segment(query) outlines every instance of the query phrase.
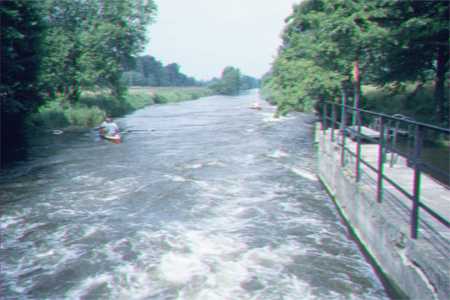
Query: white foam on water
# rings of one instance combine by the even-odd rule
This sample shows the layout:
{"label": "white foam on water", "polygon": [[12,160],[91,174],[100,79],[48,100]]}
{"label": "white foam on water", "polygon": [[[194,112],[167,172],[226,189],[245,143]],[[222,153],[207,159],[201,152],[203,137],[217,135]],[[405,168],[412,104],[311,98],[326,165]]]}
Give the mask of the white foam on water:
{"label": "white foam on water", "polygon": [[189,180],[181,176],[175,175],[171,175],[168,174],[164,175],[164,177],[169,179],[170,180],[174,182],[185,182],[189,181]]}
{"label": "white foam on water", "polygon": [[[255,211],[258,215],[265,216],[265,211],[258,203],[272,200],[279,192],[278,188],[286,190],[278,185],[265,188],[260,197],[238,197],[224,198],[215,205],[210,208],[210,217],[202,218],[191,224],[177,222],[166,226],[164,234],[166,242],[172,250],[162,254],[157,267],[159,277],[169,285],[175,285],[179,287],[178,299],[277,299],[292,294],[292,299],[299,299],[310,292],[308,285],[295,277],[288,277],[283,284],[279,286],[279,280],[286,267],[294,263],[294,257],[305,253],[309,250],[293,239],[287,239],[277,246],[266,246],[258,248],[250,247],[246,240],[247,238],[240,233],[258,217],[254,216],[246,217],[247,211]],[[219,182],[203,182],[199,186],[205,188],[203,196],[208,195],[214,190],[223,195],[244,194],[246,188],[245,182],[235,181],[223,181]],[[255,278],[260,286],[253,290],[244,286]],[[161,240],[155,233],[142,235]]]}
{"label": "white foam on water", "polygon": [[86,296],[88,296],[89,292],[95,288],[99,286],[104,284],[108,286],[108,288],[111,288],[112,276],[109,274],[100,274],[100,275],[89,277],[85,279],[76,287],[68,291],[65,295],[65,299],[85,299]]}
{"label": "white foam on water", "polygon": [[114,195],[110,195],[108,196],[104,196],[100,198],[96,198],[99,200],[105,202],[109,202],[114,201],[119,199],[121,197]]}
{"label": "white foam on water", "polygon": [[104,183],[106,178],[89,175],[80,175],[73,178],[71,179],[77,184],[85,186],[97,186]]}
{"label": "white foam on water", "polygon": [[204,165],[201,163],[198,163],[194,164],[188,164],[184,166],[184,169],[199,169],[203,167]]}
{"label": "white foam on water", "polygon": [[148,298],[156,295],[162,291],[162,287],[160,283],[156,281],[156,275],[143,265],[127,264],[118,267],[114,271],[114,278],[111,296],[112,299],[128,299],[132,300],[137,299],[148,299]]}
{"label": "white foam on water", "polygon": [[261,114],[263,117],[263,121],[268,123],[277,122],[282,122],[296,118],[292,116],[283,116],[275,117],[274,113],[261,113]]}
{"label": "white foam on water", "polygon": [[282,149],[277,149],[272,153],[268,154],[269,157],[276,158],[280,158],[287,157],[290,155],[287,152]]}
{"label": "white foam on water", "polygon": [[74,216],[78,214],[78,212],[74,210],[65,208],[62,208],[50,213],[48,213],[48,216],[52,218],[55,217],[69,217]]}
{"label": "white foam on water", "polygon": [[186,284],[191,281],[193,277],[198,276],[205,276],[209,271],[209,267],[204,263],[201,260],[198,256],[191,254],[187,254],[172,252],[170,252],[162,256],[161,263],[159,269],[161,278],[171,283],[179,285]]}
{"label": "white foam on water", "polygon": [[206,165],[210,166],[214,166],[225,167],[226,165],[226,164],[219,160],[213,160],[206,163]]}
{"label": "white foam on water", "polygon": [[298,299],[307,300],[314,300],[318,298],[313,295],[311,287],[307,283],[292,275],[285,275],[281,277],[279,283],[279,289],[283,291],[284,296],[283,299],[286,300],[300,300]]}
{"label": "white foam on water", "polygon": [[290,170],[294,173],[306,179],[313,181],[318,181],[317,176],[314,174],[310,172],[300,168],[296,167],[291,167]]}
{"label": "white foam on water", "polygon": [[23,216],[19,215],[17,215],[9,216],[5,215],[0,217],[0,229],[3,233],[9,226],[11,226],[15,225],[23,221]]}

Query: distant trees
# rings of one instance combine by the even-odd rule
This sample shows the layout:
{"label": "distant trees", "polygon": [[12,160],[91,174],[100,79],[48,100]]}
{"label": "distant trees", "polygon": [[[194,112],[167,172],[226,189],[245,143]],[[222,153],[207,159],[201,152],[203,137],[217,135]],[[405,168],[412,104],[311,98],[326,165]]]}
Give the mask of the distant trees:
{"label": "distant trees", "polygon": [[242,90],[254,88],[258,87],[259,81],[256,79],[246,75],[242,76],[239,69],[231,66],[226,66],[223,71],[220,79],[212,80],[210,84],[210,88],[215,92],[219,94],[230,95],[236,95]]}
{"label": "distant trees", "polygon": [[162,63],[152,56],[145,55],[147,56],[140,56],[136,58],[136,63],[132,69],[124,73],[122,80],[128,85],[151,86],[193,86],[201,84],[194,79],[180,72],[180,66],[176,63],[172,63],[165,66]]}
{"label": "distant trees", "polygon": [[334,99],[350,91],[353,83],[352,70],[356,61],[361,69],[361,79],[364,83],[401,88],[408,82],[422,84],[426,81],[434,80],[436,121],[444,125],[448,120],[448,93],[445,93],[445,82],[448,73],[449,55],[449,1],[431,1],[395,0],[391,1],[339,0],[305,0],[294,7],[294,12],[288,19],[283,35],[283,43],[270,71],[263,80],[263,92],[268,98],[277,103],[281,112],[292,110],[311,110],[315,102],[322,99]]}

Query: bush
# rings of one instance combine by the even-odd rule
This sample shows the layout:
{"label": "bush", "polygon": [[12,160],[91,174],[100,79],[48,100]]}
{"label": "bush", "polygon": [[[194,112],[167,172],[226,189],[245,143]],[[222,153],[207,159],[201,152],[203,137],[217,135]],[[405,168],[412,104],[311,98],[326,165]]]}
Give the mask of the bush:
{"label": "bush", "polygon": [[196,99],[204,96],[211,95],[211,91],[205,88],[143,88],[125,95],[124,99],[117,99],[108,94],[104,90],[98,93],[86,92],[82,95],[78,103],[71,106],[59,99],[49,101],[36,112],[30,116],[28,123],[31,127],[38,128],[60,128],[69,126],[86,127],[92,127],[100,124],[106,115],[117,117],[152,104],[161,104]]}
{"label": "bush", "polygon": [[101,123],[105,116],[105,112],[99,108],[95,106],[91,107],[83,106],[77,106],[67,109],[64,113],[70,124],[74,126],[85,127],[93,127]]}
{"label": "bush", "polygon": [[52,101],[39,108],[38,112],[32,114],[29,118],[28,122],[31,126],[35,127],[54,128],[59,128],[68,126],[70,123],[64,112],[64,108],[59,101]]}

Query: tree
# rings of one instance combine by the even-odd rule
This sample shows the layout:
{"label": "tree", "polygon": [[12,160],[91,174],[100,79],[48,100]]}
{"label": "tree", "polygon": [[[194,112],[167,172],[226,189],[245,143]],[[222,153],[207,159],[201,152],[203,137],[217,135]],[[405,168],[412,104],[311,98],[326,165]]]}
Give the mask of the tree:
{"label": "tree", "polygon": [[377,83],[386,84],[393,82],[397,84],[407,81],[418,81],[419,85],[428,80],[434,78],[435,117],[439,123],[443,124],[448,121],[448,97],[445,84],[448,72],[449,58],[449,24],[450,2],[446,1],[389,1],[380,7],[384,10],[382,15],[372,19],[378,26],[390,32],[385,36],[384,43],[380,44],[377,64],[382,67],[375,70],[374,78]]}
{"label": "tree", "polygon": [[231,66],[224,67],[222,74],[221,79],[213,83],[211,87],[214,91],[220,94],[229,95],[237,95],[240,90],[240,84],[241,74],[239,69]]}
{"label": "tree", "polygon": [[[136,84],[136,85],[151,86],[191,86],[198,85],[197,81],[193,78],[186,75],[180,72],[180,66],[176,63],[172,63],[165,66],[159,61],[153,57],[148,55],[146,56],[141,56],[136,58],[136,64],[133,70],[141,75],[145,79],[138,81],[130,81],[130,74],[127,73],[127,79],[124,79],[124,81],[131,85]],[[132,77],[136,79],[136,76]]]}
{"label": "tree", "polygon": [[124,66],[132,65],[135,56],[142,48],[146,39],[146,27],[152,20],[156,8],[153,1],[149,0],[45,0],[44,4],[46,13],[47,27],[45,42],[46,54],[43,62],[42,83],[51,96],[58,92],[63,93],[63,99],[71,103],[78,101],[80,89],[89,89],[106,88],[110,90],[113,96],[120,99],[123,95],[126,87],[121,79],[124,71]]}
{"label": "tree", "polygon": [[242,77],[241,75],[241,81],[240,79],[241,84],[240,89],[243,90],[247,90],[257,88],[259,87],[259,80],[253,77],[247,75],[243,75]]}
{"label": "tree", "polygon": [[25,0],[16,0],[12,1],[0,1],[0,20],[1,24],[0,63],[1,75],[0,88],[0,164],[10,158],[12,145],[17,143],[19,138],[24,119],[26,115],[33,111],[41,102],[38,91],[37,81],[40,61],[41,45],[41,37],[43,29],[42,23],[40,17],[40,10],[37,1]]}
{"label": "tree", "polygon": [[445,91],[445,81],[448,73],[449,53],[449,1],[423,1],[403,0],[381,1],[345,0],[306,0],[295,6],[293,14],[289,17],[283,34],[283,43],[274,62],[270,75],[265,78],[263,86],[263,94],[275,97],[279,107],[288,107],[287,111],[291,109],[302,109],[312,107],[309,103],[324,99],[333,100],[341,93],[347,94],[352,82],[352,67],[356,61],[362,70],[362,81],[367,84],[390,85],[399,85],[409,81],[417,81],[421,84],[433,74],[435,78],[435,108],[441,124],[448,118],[448,101]]}

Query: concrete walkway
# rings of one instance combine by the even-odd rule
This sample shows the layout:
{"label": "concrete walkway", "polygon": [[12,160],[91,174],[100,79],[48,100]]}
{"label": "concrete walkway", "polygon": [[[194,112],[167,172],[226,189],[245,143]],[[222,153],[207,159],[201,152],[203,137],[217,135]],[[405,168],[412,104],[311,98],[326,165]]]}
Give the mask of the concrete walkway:
{"label": "concrete walkway", "polygon": [[[427,174],[421,173],[421,180],[420,201],[444,218],[448,221],[450,220],[450,190]],[[407,166],[406,159],[400,156],[396,157],[396,163],[390,166],[390,154],[388,154],[384,167],[384,174],[411,195],[413,195],[414,181],[414,169]],[[361,158],[376,170],[378,167],[378,156],[379,146],[376,144],[361,144]],[[450,229],[442,225],[421,208],[420,217],[435,229],[444,237],[450,241]],[[408,208],[412,208],[412,201],[391,184],[384,179],[384,190],[392,194],[404,204]],[[361,167],[362,173],[376,183],[377,179],[377,174],[368,167],[361,163]],[[356,158],[349,153],[346,153],[346,167],[355,173],[355,168]],[[349,138],[346,138],[346,147],[355,154],[357,149],[357,143]],[[340,151],[337,135],[333,144],[334,151]],[[326,136],[321,136],[331,143],[330,132],[328,129]]]}
{"label": "concrete walkway", "polygon": [[[450,229],[441,223],[422,208],[419,211],[418,239],[411,238],[411,216],[413,201],[384,179],[382,203],[377,203],[377,172],[371,169],[378,169],[378,158],[379,146],[375,144],[361,144],[361,157],[370,166],[360,163],[360,180],[356,183],[356,157],[348,152],[356,153],[357,143],[346,137],[345,143],[348,150],[345,155],[344,167],[341,166],[341,154],[340,137],[335,129],[335,138],[331,140],[331,130],[321,131],[317,124],[316,139],[318,146],[318,157],[319,177],[333,196],[340,210],[363,245],[381,268],[411,299],[447,299],[450,294]],[[421,174],[420,201],[444,219],[450,221],[450,190],[426,174]],[[414,170],[407,166],[405,157],[397,157],[397,163],[391,166],[389,153],[384,166],[384,174],[409,194],[413,195]]]}

